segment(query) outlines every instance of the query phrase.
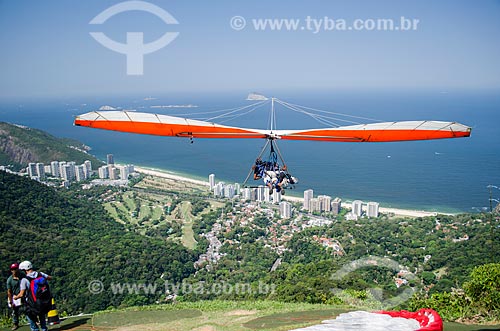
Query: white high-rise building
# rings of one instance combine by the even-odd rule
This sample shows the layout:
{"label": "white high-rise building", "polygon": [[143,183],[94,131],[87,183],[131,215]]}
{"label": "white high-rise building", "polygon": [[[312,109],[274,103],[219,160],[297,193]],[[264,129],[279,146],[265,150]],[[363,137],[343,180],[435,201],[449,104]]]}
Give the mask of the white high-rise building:
{"label": "white high-rise building", "polygon": [[332,201],[331,205],[331,209],[332,213],[336,215],[340,213],[341,207],[341,202],[342,200],[338,197],[337,197]]}
{"label": "white high-rise building", "polygon": [[251,196],[252,190],[249,188],[244,188],[242,191],[242,199],[245,200],[251,200],[252,194]]}
{"label": "white high-rise building", "polygon": [[251,191],[251,199],[252,201],[256,201],[258,196],[258,188],[252,188]]}
{"label": "white high-rise building", "polygon": [[129,170],[129,166],[128,165],[126,166],[120,166],[116,168],[119,170],[120,176],[119,174],[120,179],[125,180],[127,180],[130,174]]}
{"label": "white high-rise building", "polygon": [[79,165],[75,167],[75,173],[76,181],[79,182],[84,180],[87,178],[86,175],[86,169],[85,165]]}
{"label": "white high-rise building", "polygon": [[109,178],[109,170],[108,166],[102,166],[98,168],[98,174],[100,179],[104,179]]}
{"label": "white high-rise building", "polygon": [[60,177],[59,161],[52,161],[51,164],[51,175],[54,177]]}
{"label": "white high-rise building", "polygon": [[374,217],[374,218],[378,217],[379,213],[379,203],[375,202],[368,202],[367,207],[367,211],[366,213],[368,217]]}
{"label": "white high-rise building", "polygon": [[27,169],[29,177],[37,177],[37,170],[36,163],[29,163]]}
{"label": "white high-rise building", "polygon": [[36,173],[37,175],[40,179],[44,179],[45,177],[45,173],[44,164],[42,163],[36,163]]}
{"label": "white high-rise building", "polygon": [[208,178],[209,178],[209,183],[211,192],[214,188],[215,184],[215,174],[210,174]]}
{"label": "white high-rise building", "polygon": [[309,211],[312,212],[321,212],[321,201],[318,199],[320,198],[313,198],[309,200]]}
{"label": "white high-rise building", "polygon": [[232,199],[234,197],[235,193],[234,186],[232,185],[227,185],[224,189],[224,196],[227,198]]}
{"label": "white high-rise building", "polygon": [[115,168],[114,164],[109,164],[107,165],[108,171],[108,178],[110,179],[118,179],[118,177],[116,178],[114,176],[115,172]]}
{"label": "white high-rise building", "polygon": [[257,189],[257,201],[264,201],[264,196],[265,186],[261,185],[259,185]]}
{"label": "white high-rise building", "polygon": [[224,195],[225,187],[225,183],[223,182],[219,182],[214,188],[214,195],[217,197],[223,197]]}
{"label": "white high-rise building", "polygon": [[321,195],[317,197],[320,203],[320,208],[322,213],[324,211],[326,212],[330,212],[331,210],[331,197],[326,195]]}
{"label": "white high-rise building", "polygon": [[44,171],[45,175],[50,174],[51,174],[51,166],[49,165],[44,165]]}
{"label": "white high-rise building", "polygon": [[363,202],[359,200],[356,200],[352,202],[352,214],[353,214],[359,217],[362,215],[362,206]]}
{"label": "white high-rise building", "polygon": [[64,180],[66,181],[70,181],[70,182],[75,179],[75,167],[73,164],[67,163],[69,164],[64,164],[63,166],[61,175]]}
{"label": "white high-rise building", "polygon": [[88,160],[84,161],[84,162],[86,174],[86,178],[90,178],[92,173],[92,165],[90,160]]}
{"label": "white high-rise building", "polygon": [[275,204],[279,204],[281,201],[281,196],[282,198],[281,192],[277,192],[276,189],[273,193],[273,203]]}
{"label": "white high-rise building", "polygon": [[286,219],[291,218],[292,214],[292,205],[290,202],[284,201],[279,204],[280,212],[280,217]]}
{"label": "white high-rise building", "polygon": [[112,165],[110,165],[109,167],[108,165],[109,171],[109,178],[112,180],[119,180],[120,178],[120,170]]}
{"label": "white high-rise building", "polygon": [[309,190],[304,191],[304,198],[303,205],[303,209],[308,210],[310,210],[310,201],[313,197],[313,190],[311,189],[307,189]]}
{"label": "white high-rise building", "polygon": [[59,165],[59,177],[63,178],[63,169],[66,164],[66,162],[64,161],[60,161],[58,165]]}
{"label": "white high-rise building", "polygon": [[271,202],[272,194],[270,194],[270,190],[268,186],[265,186],[264,189],[264,201],[267,202]]}
{"label": "white high-rise building", "polygon": [[235,183],[234,186],[235,193],[236,195],[240,195],[241,191],[241,187],[239,183]]}

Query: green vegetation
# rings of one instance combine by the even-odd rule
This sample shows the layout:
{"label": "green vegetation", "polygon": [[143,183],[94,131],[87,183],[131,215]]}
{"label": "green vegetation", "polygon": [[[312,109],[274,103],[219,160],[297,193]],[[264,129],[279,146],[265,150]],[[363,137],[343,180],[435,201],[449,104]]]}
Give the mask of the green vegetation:
{"label": "green vegetation", "polygon": [[467,281],[463,285],[464,290],[456,289],[450,292],[436,292],[430,295],[426,293],[420,293],[414,296],[409,302],[405,303],[403,307],[412,310],[428,307],[432,308],[439,312],[443,319],[450,321],[456,321],[454,320],[469,322],[488,321],[500,321],[500,264],[494,264],[492,263],[475,267],[470,274]]}
{"label": "green vegetation", "polygon": [[290,303],[286,304],[272,301],[227,301],[214,300],[210,301],[204,301],[181,303],[174,305],[168,305],[128,309],[124,310],[98,313],[93,318],[93,327],[99,330],[100,326],[107,328],[120,326],[125,327],[135,326],[136,329],[147,329],[147,324],[161,325],[161,329],[181,331],[195,330],[286,330],[319,323],[323,320],[332,318],[347,310],[325,305],[317,305]]}
{"label": "green vegetation", "polygon": [[[96,187],[83,191],[77,184],[68,190],[57,191],[29,180],[0,172],[0,230],[4,234],[0,249],[1,261],[32,260],[44,271],[55,276],[54,287],[60,310],[70,312],[92,312],[105,309],[148,305],[165,301],[165,282],[178,287],[175,307],[205,311],[212,307],[224,310],[223,305],[249,305],[250,300],[257,305],[309,304],[316,309],[378,309],[387,307],[390,298],[415,292],[411,299],[396,307],[414,310],[424,307],[436,309],[447,321],[485,322],[499,320],[499,234],[489,215],[482,214],[403,219],[384,217],[368,220],[348,221],[330,216],[325,219],[333,223],[326,226],[307,225],[312,216],[302,215],[296,219],[282,220],[275,217],[275,206],[263,208],[211,198],[206,188],[190,184],[143,176],[126,188]],[[285,314],[270,318],[287,320],[287,311],[268,307],[243,321],[248,329],[269,323],[270,313]],[[130,283],[156,286],[159,290],[149,294],[138,291],[111,294],[110,289],[115,283]],[[105,292],[93,295],[88,286],[93,279],[103,282]],[[361,259],[369,263],[358,264],[340,277],[335,276],[345,266]],[[186,316],[179,323],[201,328],[201,322]],[[374,257],[385,257],[394,261],[396,266],[378,262]],[[26,242],[33,243],[33,249],[26,252]],[[285,324],[276,326],[275,330],[286,330]],[[154,306],[168,311],[172,306]],[[220,320],[227,324],[231,320],[229,316]],[[216,300],[207,305],[199,300]]]}
{"label": "green vegetation", "polygon": [[468,280],[464,285],[465,293],[478,308],[488,311],[493,310],[500,310],[500,264],[486,264],[474,268]]}
{"label": "green vegetation", "polygon": [[90,160],[94,168],[96,168],[104,163],[86,152],[90,148],[77,141],[71,139],[57,138],[43,131],[2,122],[0,122],[0,165],[12,165],[14,170],[18,170],[26,166],[30,162],[41,162],[47,164],[54,160],[65,161],[74,161],[78,164],[82,163],[86,160]]}
{"label": "green vegetation", "polygon": [[[280,255],[270,238],[270,230],[276,231],[275,220],[264,214],[254,213],[250,222],[240,208],[235,208],[228,217],[221,216],[221,210],[215,210],[204,215],[193,227],[198,239],[217,223],[231,222],[231,226],[217,237],[223,242],[221,250],[222,256],[216,265],[206,265],[184,281],[190,284],[203,282],[205,289],[222,284],[248,284],[251,290],[216,294],[219,299],[269,299],[287,302],[300,302],[349,305],[356,308],[377,309],[386,308],[392,298],[402,295],[406,298],[413,292],[417,293],[409,303],[399,307],[415,309],[426,307],[435,308],[446,320],[469,319],[477,321],[499,320],[498,309],[495,305],[498,299],[498,275],[492,272],[487,281],[477,281],[474,273],[470,274],[475,267],[490,262],[499,262],[500,256],[496,253],[492,254],[491,249],[495,249],[500,238],[498,232],[492,230],[488,215],[465,215],[432,217],[417,219],[390,219],[385,217],[375,220],[348,221],[338,220],[329,226],[313,227],[297,232],[285,243],[286,251]],[[344,266],[359,259],[370,260],[370,256],[387,257],[396,262],[396,268],[389,265],[363,265],[339,278],[332,277]],[[204,293],[181,293],[180,300],[194,301],[215,296]],[[342,251],[326,248],[318,242],[319,237],[342,245]],[[469,304],[473,289],[484,301]],[[462,288],[468,289],[467,295],[457,297],[451,289]],[[274,291],[259,291],[260,286],[274,285]],[[279,257],[282,264],[273,272],[269,271]],[[408,282],[399,287],[394,283],[397,279]],[[479,267],[477,273],[484,274],[485,267]],[[403,271],[414,277],[405,277]],[[481,284],[489,290],[487,294]],[[232,210],[226,205],[224,210]],[[281,225],[289,223],[279,221]],[[244,216],[235,217],[239,213]]]}
{"label": "green vegetation", "polygon": [[[227,301],[214,300],[210,301],[185,302],[174,305],[160,305],[103,311],[90,316],[79,316],[65,319],[60,326],[52,326],[51,330],[97,331],[114,330],[170,330],[174,331],[203,330],[247,331],[251,330],[272,331],[284,331],[321,323],[324,319],[331,319],[349,310],[327,305],[318,305],[291,303],[284,303],[273,301]],[[444,331],[461,331],[498,330],[498,325],[466,325],[455,323],[444,323]],[[0,331],[7,331],[11,328],[0,328]],[[19,330],[27,330],[26,326]]]}
{"label": "green vegetation", "polygon": [[[146,295],[139,293],[111,293],[111,284],[115,283],[138,282],[163,285],[160,276],[178,282],[194,272],[193,263],[196,258],[195,254],[174,242],[144,236],[127,230],[125,226],[110,218],[97,200],[69,191],[58,192],[35,181],[0,171],[0,230],[2,234],[0,245],[0,260],[7,264],[16,261],[31,260],[37,268],[54,276],[52,286],[60,311],[69,313],[90,312],[106,309],[110,307],[122,307],[143,304],[150,304],[163,299],[162,291]],[[92,281],[103,282],[103,292],[94,294],[88,289]],[[6,310],[5,285],[2,281],[2,290],[3,296],[0,300],[2,311]],[[2,278],[6,279],[9,274],[7,268],[2,268]]]}

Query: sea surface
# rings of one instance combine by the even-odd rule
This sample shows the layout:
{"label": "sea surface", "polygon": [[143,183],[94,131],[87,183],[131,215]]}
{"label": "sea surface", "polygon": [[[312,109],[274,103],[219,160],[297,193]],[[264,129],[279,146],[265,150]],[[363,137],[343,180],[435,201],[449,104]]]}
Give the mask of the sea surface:
{"label": "sea surface", "polygon": [[[387,207],[447,212],[471,212],[483,210],[489,206],[488,184],[500,186],[500,91],[338,91],[318,92],[282,91],[274,95],[281,100],[322,110],[387,121],[414,120],[431,120],[454,121],[473,127],[472,136],[468,138],[409,142],[381,143],[350,143],[279,141],[278,145],[291,173],[301,181],[296,189],[286,193],[301,196],[304,190],[312,188],[315,195],[324,194],[348,200],[376,201]],[[91,153],[104,160],[107,153],[115,154],[115,162],[132,164],[168,170],[193,177],[206,179],[210,173],[215,173],[218,181],[242,183],[265,142],[259,139],[195,139],[193,144],[188,139],[139,135],[99,130],[73,126],[73,120],[76,115],[95,110],[104,105],[145,112],[151,112],[195,118],[209,118],[222,113],[200,114],[207,112],[232,108],[250,104],[243,92],[194,95],[180,94],[145,96],[101,97],[18,99],[0,99],[0,120],[42,129],[56,136],[74,138],[92,147]],[[275,105],[277,129],[307,129],[327,126],[307,116]],[[269,124],[270,104],[231,120],[220,118],[212,121],[227,125],[267,129]],[[154,106],[194,104],[197,108],[150,108]],[[370,121],[330,115],[336,118],[364,122]],[[493,189],[493,198],[500,199],[500,190]],[[334,120],[340,124],[350,124]]]}

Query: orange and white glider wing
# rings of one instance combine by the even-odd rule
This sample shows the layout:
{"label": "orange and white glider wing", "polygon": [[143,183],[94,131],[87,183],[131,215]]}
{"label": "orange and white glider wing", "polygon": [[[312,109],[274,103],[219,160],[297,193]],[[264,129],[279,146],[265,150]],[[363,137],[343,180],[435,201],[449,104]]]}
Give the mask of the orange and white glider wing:
{"label": "orange and white glider wing", "polygon": [[286,140],[312,140],[342,142],[381,142],[402,141],[439,139],[465,137],[469,137],[471,132],[471,128],[461,124],[453,122],[429,121],[404,121],[400,122],[390,122],[366,124],[355,125],[332,128],[301,130],[282,130],[274,132],[283,139]]}
{"label": "orange and white glider wing", "polygon": [[331,128],[300,130],[281,130],[273,131],[226,126],[214,123],[171,116],[129,111],[94,111],[76,117],[74,124],[78,126],[133,133],[165,136],[203,138],[266,138],[270,136],[287,140],[309,140],[343,142],[381,142],[438,139],[465,137],[470,136],[471,128],[461,124],[453,122],[427,121],[410,121],[363,124]]}
{"label": "orange and white glider wing", "polygon": [[209,122],[194,120],[183,118],[156,114],[127,111],[95,111],[77,116],[74,122],[75,126],[84,126],[94,128],[124,132],[164,136],[204,138],[265,138],[267,130],[247,129],[235,127],[225,126]]}

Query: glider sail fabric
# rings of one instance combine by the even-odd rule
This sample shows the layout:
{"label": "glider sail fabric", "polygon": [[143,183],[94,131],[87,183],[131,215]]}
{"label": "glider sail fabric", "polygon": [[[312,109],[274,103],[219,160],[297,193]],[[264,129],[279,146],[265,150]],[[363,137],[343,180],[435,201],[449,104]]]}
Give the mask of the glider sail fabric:
{"label": "glider sail fabric", "polygon": [[427,121],[414,121],[392,122],[353,125],[331,128],[300,130],[275,130],[275,131],[234,127],[221,125],[214,123],[171,116],[147,113],[124,111],[96,111],[80,115],[75,120],[74,125],[79,126],[133,133],[166,136],[194,138],[273,138],[287,140],[308,140],[342,142],[380,142],[422,140],[469,137],[471,132],[471,128],[455,122]]}
{"label": "glider sail fabric", "polygon": [[282,139],[295,140],[315,140],[326,141],[349,142],[386,142],[399,141],[420,140],[441,139],[448,138],[469,137],[472,129],[462,124],[452,122],[430,121],[404,121],[402,122],[391,122],[367,124],[345,126],[332,128],[276,132]]}
{"label": "glider sail fabric", "polygon": [[84,126],[94,128],[116,131],[143,134],[166,136],[196,138],[266,138],[266,130],[257,130],[226,126],[208,122],[170,116],[147,113],[120,111],[96,111],[77,116],[74,123],[77,126]]}

